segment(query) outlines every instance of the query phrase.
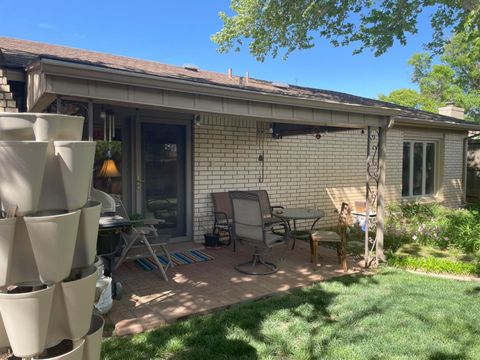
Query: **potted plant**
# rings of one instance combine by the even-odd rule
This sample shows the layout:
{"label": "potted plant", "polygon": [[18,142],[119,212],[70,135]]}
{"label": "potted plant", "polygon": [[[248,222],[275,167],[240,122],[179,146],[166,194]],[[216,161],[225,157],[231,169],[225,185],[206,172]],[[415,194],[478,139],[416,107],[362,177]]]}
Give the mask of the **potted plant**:
{"label": "potted plant", "polygon": [[0,288],[9,284],[9,272],[10,266],[12,259],[16,221],[16,217],[11,217],[7,218],[0,218]]}
{"label": "potted plant", "polygon": [[79,225],[75,247],[72,267],[75,268],[87,267],[93,263],[95,259],[98,230],[98,226],[101,210],[101,203],[97,201],[89,201],[81,210]]}
{"label": "potted plant", "polygon": [[8,338],[11,347],[14,355],[18,357],[31,357],[42,352],[45,346],[52,302],[55,285],[51,285],[39,290],[21,289],[17,289],[15,293],[8,292],[4,293],[0,293],[0,311]]}
{"label": "potted plant", "polygon": [[100,359],[101,346],[104,324],[104,319],[99,315],[92,315],[90,328],[85,338],[85,344],[83,356],[83,360],[96,360]]}
{"label": "potted plant", "polygon": [[92,175],[95,150],[95,141],[55,141],[54,145],[63,185],[63,191],[66,203],[64,208],[70,211],[82,208],[87,202]]}
{"label": "potted plant", "polygon": [[0,187],[2,195],[1,200],[3,208],[7,208],[13,205],[18,206],[17,215],[23,216],[31,213],[37,211],[43,179],[47,155],[47,150],[48,142],[18,141],[0,141]]}
{"label": "potted plant", "polygon": [[0,113],[0,140],[5,141],[9,141],[13,140],[18,141],[35,141],[35,135],[33,129],[36,119],[36,114],[32,113]]}
{"label": "potted plant", "polygon": [[61,211],[55,211],[47,212],[47,216],[34,216],[24,217],[25,224],[35,260],[39,273],[40,280],[47,284],[60,282],[68,276],[71,270],[81,211],[77,211],[65,213]]}
{"label": "potted plant", "polygon": [[52,141],[56,140],[69,141],[80,141],[82,137],[84,118],[81,116],[77,116],[48,113],[37,113],[36,116],[36,120],[33,127],[36,141]]}
{"label": "potted plant", "polygon": [[209,229],[205,228],[206,227],[201,226],[204,231],[204,246],[208,248],[216,247],[219,246],[220,242],[219,243],[220,236]]}

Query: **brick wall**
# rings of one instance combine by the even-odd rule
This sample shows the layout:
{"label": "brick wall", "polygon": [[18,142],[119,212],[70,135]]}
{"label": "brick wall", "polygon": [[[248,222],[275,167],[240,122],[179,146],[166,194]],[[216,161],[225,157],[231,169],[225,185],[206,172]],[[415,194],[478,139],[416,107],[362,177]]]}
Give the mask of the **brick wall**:
{"label": "brick wall", "polygon": [[16,102],[13,97],[13,95],[10,90],[10,86],[8,85],[5,70],[0,69],[0,112],[18,112],[17,105],[16,107]]}
{"label": "brick wall", "polygon": [[[358,130],[327,134],[317,141],[312,135],[286,137],[281,140],[275,140],[270,137],[266,124],[251,120],[228,118],[211,115],[202,116],[201,126],[194,127],[194,232],[196,241],[202,241],[202,235],[213,223],[211,192],[218,191],[264,189],[268,190],[272,203],[290,207],[319,207],[326,211],[327,217],[321,221],[321,225],[327,226],[334,225],[337,219],[332,211],[343,201],[363,200],[365,192],[365,174],[366,136]],[[466,134],[410,130],[409,136],[417,133],[421,137],[430,134],[439,139],[439,152],[444,164],[439,174],[443,185],[439,192],[439,200],[443,200],[446,205],[454,207],[462,206],[462,190],[463,138]],[[399,201],[401,196],[403,144],[406,130],[395,128],[388,131],[387,140],[386,201]],[[264,178],[262,183],[259,182],[263,165],[257,160],[263,145],[257,139],[257,127],[265,129],[264,144]]]}

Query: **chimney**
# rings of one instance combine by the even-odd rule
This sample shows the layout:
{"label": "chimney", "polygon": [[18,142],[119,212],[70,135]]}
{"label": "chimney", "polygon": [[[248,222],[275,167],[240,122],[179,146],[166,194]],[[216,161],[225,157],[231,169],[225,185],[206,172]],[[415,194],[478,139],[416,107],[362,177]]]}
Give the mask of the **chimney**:
{"label": "chimney", "polygon": [[446,106],[442,107],[439,108],[439,114],[442,115],[448,116],[463,120],[464,118],[464,109],[459,107],[456,107],[453,102],[448,102],[447,101]]}

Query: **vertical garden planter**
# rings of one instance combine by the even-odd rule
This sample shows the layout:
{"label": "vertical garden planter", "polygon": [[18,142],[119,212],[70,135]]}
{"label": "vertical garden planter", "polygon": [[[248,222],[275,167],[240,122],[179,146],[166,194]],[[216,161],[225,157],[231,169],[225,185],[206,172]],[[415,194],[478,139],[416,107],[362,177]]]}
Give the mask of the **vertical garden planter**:
{"label": "vertical garden planter", "polygon": [[0,318],[0,352],[1,354],[2,350],[10,345],[9,342],[8,338],[3,322],[1,315]]}
{"label": "vertical garden planter", "polygon": [[[66,350],[65,353],[51,357],[49,356],[48,355],[49,352],[53,352],[58,353],[58,350],[54,348],[48,349],[46,350],[47,355],[45,356],[34,357],[34,359],[53,360],[82,360],[83,357],[85,341],[83,340],[77,342],[73,344],[73,349],[69,350]],[[61,347],[62,345],[57,346]]]}
{"label": "vertical garden planter", "polygon": [[9,280],[10,266],[12,262],[13,246],[15,231],[16,222],[16,218],[7,218],[3,219],[0,219],[0,288],[9,284]]}
{"label": "vertical garden planter", "polygon": [[0,199],[4,209],[17,206],[17,215],[26,215],[37,211],[46,160],[48,142],[12,141],[2,141],[0,144]]}
{"label": "vertical garden planter", "polygon": [[20,357],[31,357],[42,352],[44,348],[49,324],[50,313],[55,285],[53,285],[41,290],[22,293],[0,293],[0,310],[10,345],[15,356]]}
{"label": "vertical garden planter", "polygon": [[36,119],[33,130],[37,141],[51,141],[55,140],[76,141],[80,141],[82,137],[84,118],[80,116],[76,116],[57,114],[40,114],[36,114]]}
{"label": "vertical garden planter", "polygon": [[95,142],[55,141],[54,144],[63,184],[63,188],[66,199],[65,208],[70,211],[82,208],[87,202],[91,178],[92,176],[95,151]]}
{"label": "vertical garden planter", "polygon": [[84,349],[83,360],[95,360],[100,359],[101,347],[102,337],[104,325],[104,319],[99,315],[93,315],[91,319],[91,323],[90,328],[85,338],[85,345]]}
{"label": "vertical garden planter", "polygon": [[41,281],[48,284],[58,282],[64,279],[70,274],[72,263],[80,216],[80,210],[72,212],[47,216],[37,216],[24,218],[28,234]]}
{"label": "vertical garden planter", "polygon": [[30,113],[0,113],[0,141],[9,141],[13,140],[22,141],[35,141],[35,136],[33,128],[36,121],[36,114]]}
{"label": "vertical garden planter", "polygon": [[89,201],[81,211],[79,226],[74,255],[72,268],[77,268],[86,267],[94,263],[96,253],[96,249],[98,230],[98,225],[101,209],[101,203],[97,201]]}

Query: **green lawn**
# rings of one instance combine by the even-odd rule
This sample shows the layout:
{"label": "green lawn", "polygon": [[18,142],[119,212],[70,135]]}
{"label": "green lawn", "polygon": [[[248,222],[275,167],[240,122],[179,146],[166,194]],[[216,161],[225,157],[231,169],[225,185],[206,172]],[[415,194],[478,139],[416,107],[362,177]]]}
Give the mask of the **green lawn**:
{"label": "green lawn", "polygon": [[409,273],[399,270],[385,269],[372,276],[351,275],[316,284],[287,295],[241,305],[205,316],[197,317],[153,331],[126,338],[111,338],[104,341],[102,359],[321,359],[480,359],[480,284],[433,278]]}

